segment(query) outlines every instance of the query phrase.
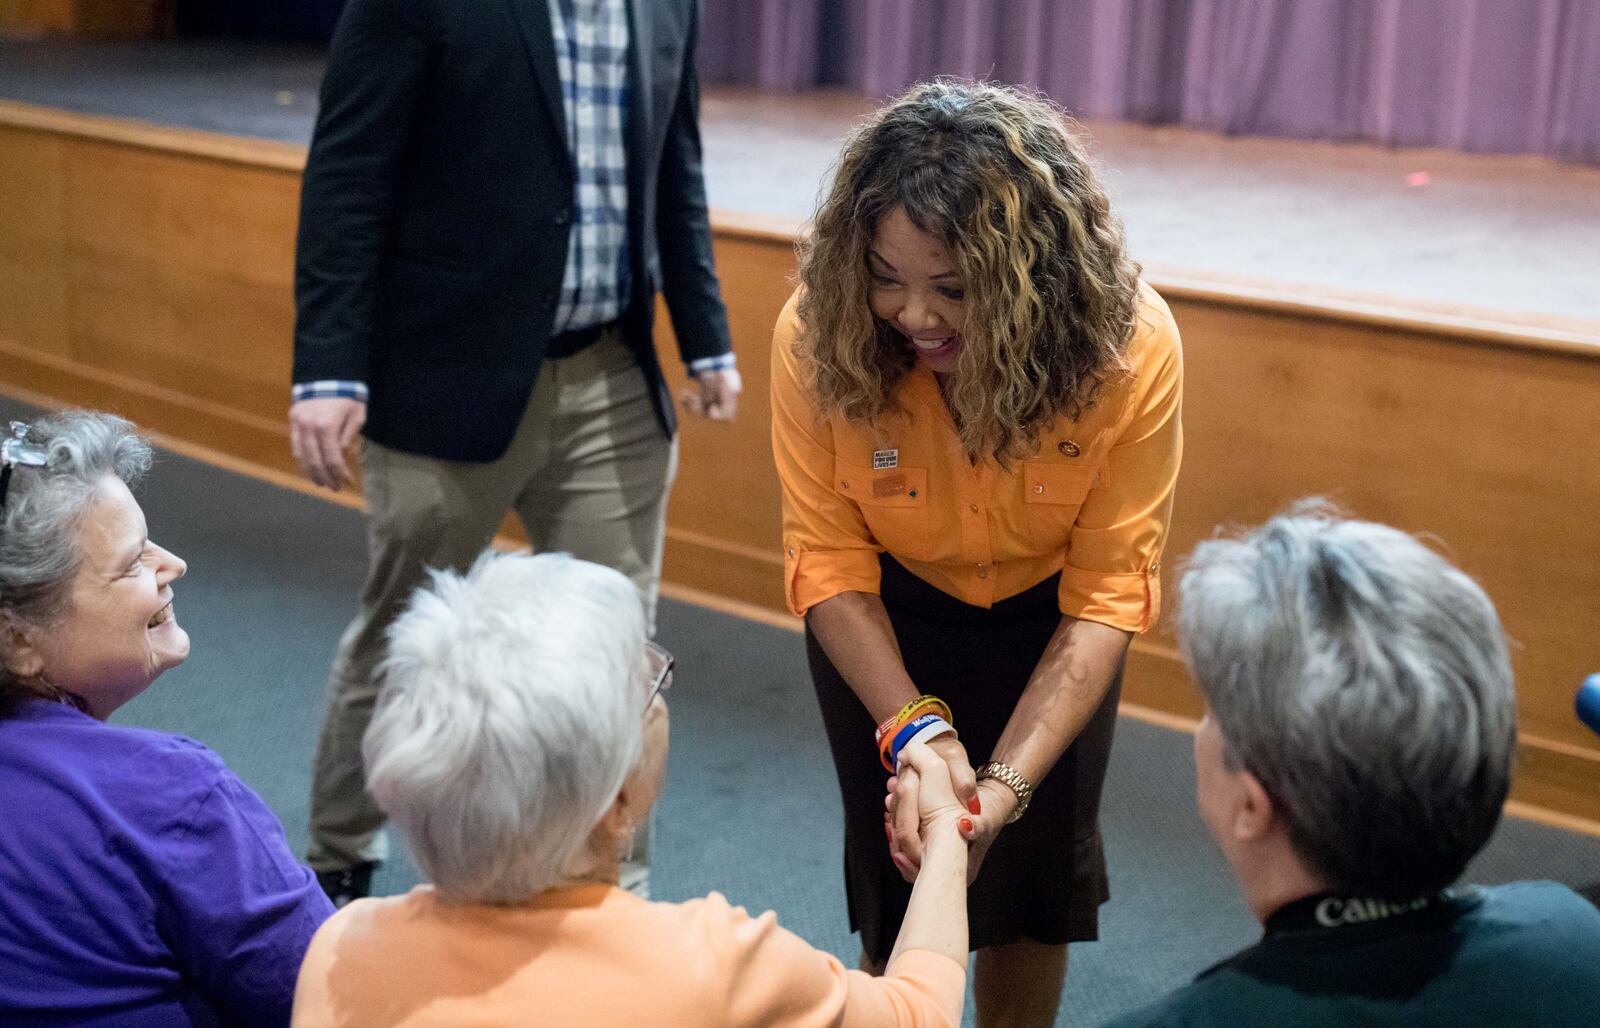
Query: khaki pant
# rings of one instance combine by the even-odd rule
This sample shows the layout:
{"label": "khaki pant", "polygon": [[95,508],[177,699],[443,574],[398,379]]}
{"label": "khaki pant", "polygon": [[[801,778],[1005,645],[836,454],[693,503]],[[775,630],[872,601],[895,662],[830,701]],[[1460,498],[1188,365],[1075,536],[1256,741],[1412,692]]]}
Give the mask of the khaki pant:
{"label": "khaki pant", "polygon": [[[373,671],[383,655],[385,630],[430,568],[467,569],[488,544],[508,508],[517,512],[536,552],[565,552],[619,569],[638,585],[652,626],[663,544],[667,493],[676,470],[677,444],[661,432],[644,375],[618,334],[609,330],[597,343],[570,358],[546,359],[507,453],[491,463],[451,462],[404,453],[367,443],[362,455],[370,567],[356,616],[342,636],[330,673],[328,710],[319,742],[312,786],[308,864],[319,872],[384,858],[383,816],[367,793],[360,746],[380,688]],[[648,833],[642,826],[634,845],[634,859],[623,867],[624,885],[642,892],[648,868]]]}

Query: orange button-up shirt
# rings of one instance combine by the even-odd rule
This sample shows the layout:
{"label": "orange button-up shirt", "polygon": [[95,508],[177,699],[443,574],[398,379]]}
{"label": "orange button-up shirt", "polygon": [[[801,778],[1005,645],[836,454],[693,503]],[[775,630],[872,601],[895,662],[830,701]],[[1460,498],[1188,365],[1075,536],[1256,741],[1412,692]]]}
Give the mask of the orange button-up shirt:
{"label": "orange button-up shirt", "polygon": [[879,553],[887,551],[920,578],[966,603],[988,608],[1062,570],[1058,597],[1061,613],[1133,632],[1147,631],[1159,613],[1159,570],[1181,458],[1182,357],[1178,330],[1163,299],[1145,285],[1129,355],[1133,374],[1104,388],[1079,421],[1060,419],[1042,432],[1037,452],[1003,470],[990,457],[969,463],[933,374],[917,368],[897,386],[902,415],[889,416],[876,428],[818,416],[803,365],[792,349],[802,329],[792,296],[776,325],[772,363],[773,443],[783,495],[783,534],[787,603],[796,615],[841,592],[879,592]]}

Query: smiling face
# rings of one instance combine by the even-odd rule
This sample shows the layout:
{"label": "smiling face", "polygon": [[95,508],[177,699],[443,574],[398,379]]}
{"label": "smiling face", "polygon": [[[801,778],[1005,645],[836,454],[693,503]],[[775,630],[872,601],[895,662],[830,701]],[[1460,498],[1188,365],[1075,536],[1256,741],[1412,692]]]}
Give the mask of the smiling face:
{"label": "smiling face", "polygon": [[912,348],[919,365],[941,376],[953,372],[962,344],[964,286],[955,263],[944,244],[916,228],[902,207],[896,207],[879,222],[867,258],[870,283],[869,301],[874,315],[898,331]]}
{"label": "smiling face", "polygon": [[182,662],[189,653],[189,639],[174,613],[172,583],[187,571],[184,561],[149,540],[143,512],[122,480],[109,476],[101,480],[96,496],[85,511],[77,541],[83,558],[70,590],[67,615],[59,625],[28,629],[26,641],[11,652],[12,670],[23,677],[40,677],[58,689],[83,698],[93,716],[102,719],[147,687],[158,675]]}

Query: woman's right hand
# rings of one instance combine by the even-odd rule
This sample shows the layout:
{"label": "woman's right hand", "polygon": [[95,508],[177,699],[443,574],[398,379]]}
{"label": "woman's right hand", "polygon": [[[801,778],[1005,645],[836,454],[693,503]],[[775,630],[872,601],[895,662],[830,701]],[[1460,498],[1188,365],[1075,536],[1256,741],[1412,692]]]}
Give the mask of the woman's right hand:
{"label": "woman's right hand", "polygon": [[931,739],[926,746],[946,762],[952,788],[958,802],[972,813],[979,813],[972,806],[979,796],[975,773],[964,746],[954,733]]}
{"label": "woman's right hand", "polygon": [[948,838],[969,842],[975,829],[968,802],[959,796],[956,780],[962,771],[967,780],[973,779],[972,769],[965,761],[963,748],[955,742],[959,762],[953,767],[947,752],[941,752],[936,744],[946,742],[947,736],[925,744],[913,744],[901,752],[898,773],[891,781],[891,793],[888,801],[891,856],[906,881],[913,881],[920,867],[924,849],[942,833]]}
{"label": "woman's right hand", "polygon": [[967,890],[970,879],[968,860],[974,821],[958,798],[946,759],[925,744],[910,744],[900,753],[897,780],[897,828],[919,842],[922,864],[914,870],[900,856],[897,862],[908,881],[915,880],[887,968],[893,968],[899,955],[914,948],[944,954],[964,965],[968,957]]}

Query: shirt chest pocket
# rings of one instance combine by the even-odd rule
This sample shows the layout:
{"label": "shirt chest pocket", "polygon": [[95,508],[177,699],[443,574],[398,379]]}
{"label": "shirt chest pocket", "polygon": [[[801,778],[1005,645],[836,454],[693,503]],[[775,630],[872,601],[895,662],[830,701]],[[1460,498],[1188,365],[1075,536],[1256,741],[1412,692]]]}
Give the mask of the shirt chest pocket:
{"label": "shirt chest pocket", "polygon": [[1016,512],[1020,520],[1018,533],[1035,555],[1065,550],[1080,510],[1097,477],[1098,469],[1093,466],[1060,464],[1030,461],[1022,463],[1021,474],[1022,501]]}
{"label": "shirt chest pocket", "polygon": [[835,459],[834,488],[856,504],[876,542],[891,553],[918,559],[927,559],[928,545],[927,468],[900,467],[874,470]]}

